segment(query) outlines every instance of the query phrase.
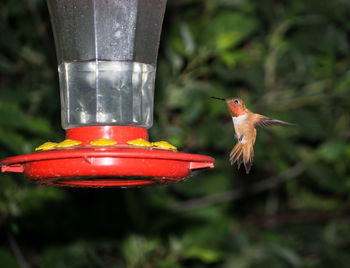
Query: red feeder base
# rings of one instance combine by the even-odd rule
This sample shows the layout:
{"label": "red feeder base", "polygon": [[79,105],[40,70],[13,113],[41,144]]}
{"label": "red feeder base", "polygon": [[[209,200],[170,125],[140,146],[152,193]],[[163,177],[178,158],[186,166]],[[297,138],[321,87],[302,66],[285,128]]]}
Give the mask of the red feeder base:
{"label": "red feeder base", "polygon": [[[88,127],[71,129],[67,131],[67,138],[82,141],[82,145],[69,149],[57,149],[37,152],[30,154],[6,158],[0,162],[2,172],[23,172],[28,179],[42,184],[77,187],[119,187],[138,186],[154,184],[160,184],[177,183],[189,176],[192,170],[214,167],[214,159],[207,156],[183,153],[153,148],[143,148],[127,145],[127,141],[139,138],[147,139],[147,129],[132,127]],[[106,147],[94,147],[88,144],[92,141],[100,138],[106,138],[118,141],[118,145]]]}

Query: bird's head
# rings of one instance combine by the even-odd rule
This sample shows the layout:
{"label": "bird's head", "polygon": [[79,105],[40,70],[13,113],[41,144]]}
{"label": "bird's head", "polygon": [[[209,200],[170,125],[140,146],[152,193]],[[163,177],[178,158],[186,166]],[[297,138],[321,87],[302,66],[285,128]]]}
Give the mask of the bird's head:
{"label": "bird's head", "polygon": [[232,117],[233,116],[236,117],[244,114],[248,112],[248,110],[245,105],[243,101],[239,98],[234,98],[226,99],[214,97],[212,97],[212,98],[220,100],[225,101],[228,106],[229,109]]}

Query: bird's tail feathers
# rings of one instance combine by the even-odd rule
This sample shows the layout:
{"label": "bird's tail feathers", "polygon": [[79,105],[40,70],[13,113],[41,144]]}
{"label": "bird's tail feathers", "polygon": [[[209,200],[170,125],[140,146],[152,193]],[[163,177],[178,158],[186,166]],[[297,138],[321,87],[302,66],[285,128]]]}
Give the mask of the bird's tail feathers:
{"label": "bird's tail feathers", "polygon": [[238,169],[239,169],[241,164],[242,164],[243,160],[243,155],[242,144],[239,142],[237,142],[237,143],[232,150],[230,154],[230,162],[232,166],[236,161],[238,165]]}
{"label": "bird's tail feathers", "polygon": [[230,156],[230,162],[232,166],[235,162],[237,162],[238,170],[243,162],[247,175],[250,171],[253,160],[254,155],[253,144],[249,143],[245,143],[237,142],[237,143],[232,150]]}

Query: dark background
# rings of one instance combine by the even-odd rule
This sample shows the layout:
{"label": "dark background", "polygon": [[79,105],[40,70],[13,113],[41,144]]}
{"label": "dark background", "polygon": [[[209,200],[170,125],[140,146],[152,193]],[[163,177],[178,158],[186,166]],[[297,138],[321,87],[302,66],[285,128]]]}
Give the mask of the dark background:
{"label": "dark background", "polygon": [[[321,1],[317,0],[272,1],[224,0],[170,0],[167,6],[158,59],[154,117],[155,124],[150,130],[151,140],[166,140],[187,152],[208,154],[216,159],[216,169],[201,171],[178,185],[125,189],[72,189],[38,186],[26,180],[22,175],[0,174],[0,267],[217,267],[269,267],[349,267],[350,259],[350,171],[350,60],[350,2],[346,0]],[[60,106],[56,57],[46,4],[44,0],[2,0],[0,6],[0,158],[29,153],[45,141],[62,141],[65,133],[60,126]],[[259,131],[255,147],[255,159],[250,175],[229,165],[228,154],[235,143],[232,122],[225,105],[209,96],[227,97],[240,96],[252,111],[297,124],[293,128],[273,127]]]}

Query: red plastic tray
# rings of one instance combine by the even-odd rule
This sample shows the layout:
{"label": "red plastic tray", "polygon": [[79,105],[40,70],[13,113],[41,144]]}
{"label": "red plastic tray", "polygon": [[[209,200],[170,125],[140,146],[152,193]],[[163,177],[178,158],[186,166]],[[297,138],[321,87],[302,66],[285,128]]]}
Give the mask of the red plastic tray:
{"label": "red plastic tray", "polygon": [[207,156],[157,149],[141,149],[126,145],[119,145],[112,148],[97,148],[59,149],[37,152],[30,154],[11,157],[5,159],[0,162],[2,172],[23,172],[27,178],[39,183],[52,185],[90,187],[123,186],[130,186],[145,185],[159,183],[178,183],[190,175],[192,170],[214,167],[214,159]]}
{"label": "red plastic tray", "polygon": [[[207,156],[191,154],[153,148],[143,148],[127,145],[127,141],[140,138],[148,140],[148,131],[144,128],[121,126],[90,126],[67,129],[66,138],[81,141],[82,145],[68,149],[57,149],[6,158],[0,162],[2,172],[15,172],[24,173],[27,178],[41,184],[77,187],[109,187],[138,186],[154,184],[178,183],[190,175],[192,170],[214,167],[214,159]],[[119,144],[112,147],[92,147],[90,142],[100,138],[113,139]]]}

